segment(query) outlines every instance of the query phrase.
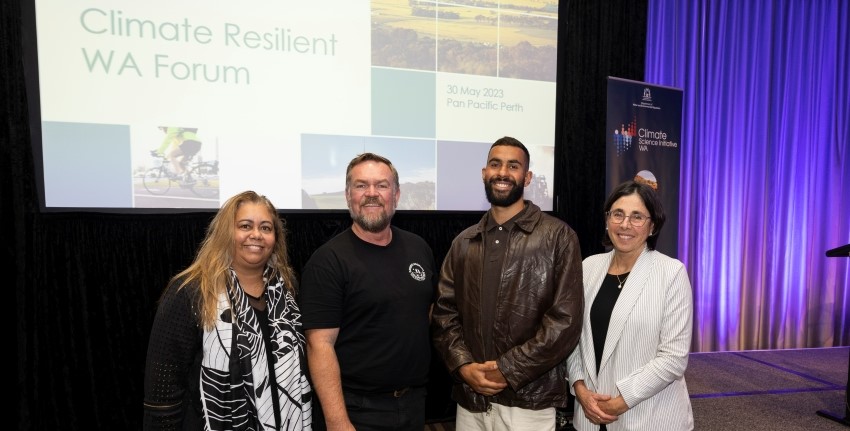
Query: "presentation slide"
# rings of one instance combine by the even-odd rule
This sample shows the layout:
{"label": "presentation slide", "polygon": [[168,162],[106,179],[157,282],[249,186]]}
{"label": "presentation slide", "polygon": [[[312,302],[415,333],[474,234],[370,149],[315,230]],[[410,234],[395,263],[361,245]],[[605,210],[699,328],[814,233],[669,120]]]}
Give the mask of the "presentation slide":
{"label": "presentation slide", "polygon": [[558,2],[545,0],[473,1],[444,2],[405,0],[270,1],[211,1],[35,0],[44,209],[82,209],[106,210],[216,208],[231,195],[250,189],[268,196],[279,209],[310,210],[345,209],[345,168],[358,153],[374,152],[389,158],[400,172],[402,210],[475,211],[488,209],[481,176],[490,144],[502,136],[514,136],[530,149],[533,180],[524,195],[545,210],[552,210],[553,191]]}

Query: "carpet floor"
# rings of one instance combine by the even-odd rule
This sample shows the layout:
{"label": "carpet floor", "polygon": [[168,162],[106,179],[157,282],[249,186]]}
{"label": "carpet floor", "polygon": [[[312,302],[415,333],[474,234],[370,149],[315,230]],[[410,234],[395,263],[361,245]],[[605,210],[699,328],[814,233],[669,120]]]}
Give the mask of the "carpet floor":
{"label": "carpet floor", "polygon": [[[691,354],[685,376],[694,412],[695,431],[733,431],[737,430],[758,431],[847,431],[850,427],[836,420],[850,421],[847,415],[847,387],[850,356],[850,347],[782,350],[700,353]],[[449,418],[443,421],[426,424],[426,431],[455,431],[453,420]],[[571,411],[559,412],[564,423],[558,429],[564,431],[571,430]]]}

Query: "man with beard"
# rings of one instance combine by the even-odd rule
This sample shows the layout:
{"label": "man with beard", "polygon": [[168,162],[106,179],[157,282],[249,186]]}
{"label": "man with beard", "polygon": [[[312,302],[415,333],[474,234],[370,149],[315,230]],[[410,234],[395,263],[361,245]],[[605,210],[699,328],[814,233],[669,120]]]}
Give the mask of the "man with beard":
{"label": "man with beard", "polygon": [[524,189],[531,181],[529,152],[521,142],[511,137],[502,137],[491,146],[482,175],[485,192],[491,208],[477,224],[466,229],[455,238],[443,263],[433,315],[434,343],[448,369],[456,379],[451,395],[457,403],[456,430],[524,430],[543,431],[556,429],[556,408],[567,407],[568,387],[565,359],[577,344],[580,335],[583,307],[582,271],[580,249],[576,234],[566,223],[541,211],[533,202],[522,199]]}
{"label": "man with beard", "polygon": [[307,342],[307,357],[312,384],[320,403],[314,403],[313,429],[346,430],[424,430],[425,398],[430,359],[429,316],[436,286],[437,272],[431,248],[421,237],[390,225],[400,197],[398,172],[388,159],[372,153],[363,153],[349,163],[346,175],[345,196],[353,222],[351,228],[339,234],[315,251],[304,267],[299,300]]}

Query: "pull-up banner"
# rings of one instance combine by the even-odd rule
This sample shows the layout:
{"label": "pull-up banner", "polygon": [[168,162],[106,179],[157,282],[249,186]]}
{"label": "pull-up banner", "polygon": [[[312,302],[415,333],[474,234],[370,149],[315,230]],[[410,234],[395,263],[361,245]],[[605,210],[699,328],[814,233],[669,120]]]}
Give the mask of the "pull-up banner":
{"label": "pull-up banner", "polygon": [[671,257],[678,257],[680,156],[683,90],[612,77],[608,77],[607,106],[606,195],[623,181],[634,179],[652,186],[659,195],[667,218],[656,245],[657,250]]}

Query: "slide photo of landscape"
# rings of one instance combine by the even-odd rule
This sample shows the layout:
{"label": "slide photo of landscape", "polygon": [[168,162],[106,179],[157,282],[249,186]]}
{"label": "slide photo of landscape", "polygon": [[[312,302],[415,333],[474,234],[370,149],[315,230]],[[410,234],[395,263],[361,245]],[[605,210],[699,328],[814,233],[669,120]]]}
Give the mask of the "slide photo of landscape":
{"label": "slide photo of landscape", "polygon": [[397,209],[402,210],[436,210],[436,165],[435,144],[433,140],[397,138],[306,134],[302,136],[302,209],[346,209],[345,190],[345,175],[348,164],[354,157],[365,152],[373,152],[389,159],[399,173],[401,195]]}
{"label": "slide photo of landscape", "polygon": [[498,2],[471,0],[459,0],[451,2],[440,2],[413,0],[372,0],[372,65],[377,66],[434,71],[554,82],[556,78],[558,7],[557,0],[513,0]]}

